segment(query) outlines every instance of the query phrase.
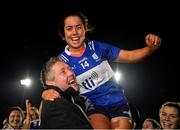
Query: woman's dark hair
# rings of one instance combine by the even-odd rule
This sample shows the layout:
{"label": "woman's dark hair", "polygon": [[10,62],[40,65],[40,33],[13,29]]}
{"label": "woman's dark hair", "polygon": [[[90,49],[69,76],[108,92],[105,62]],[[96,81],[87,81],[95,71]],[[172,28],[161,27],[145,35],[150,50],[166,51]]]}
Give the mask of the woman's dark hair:
{"label": "woman's dark hair", "polygon": [[64,23],[65,19],[70,16],[78,16],[81,20],[83,24],[86,31],[90,31],[91,29],[88,24],[88,19],[87,18],[83,13],[79,12],[69,12],[67,13],[60,19],[58,31],[58,35],[64,40],[64,36],[65,38],[64,33],[64,25],[65,27]]}

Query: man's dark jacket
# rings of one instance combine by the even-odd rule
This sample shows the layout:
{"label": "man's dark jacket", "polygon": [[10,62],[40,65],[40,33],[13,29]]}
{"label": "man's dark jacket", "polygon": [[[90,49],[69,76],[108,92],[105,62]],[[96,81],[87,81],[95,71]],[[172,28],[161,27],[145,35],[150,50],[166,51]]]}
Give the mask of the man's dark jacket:
{"label": "man's dark jacket", "polygon": [[61,97],[56,99],[53,101],[43,100],[41,116],[41,123],[40,128],[43,129],[92,129],[92,127],[89,122],[86,115],[85,114],[84,109],[86,109],[86,107],[83,100],[82,99],[76,91],[72,88],[71,87],[67,90],[63,92],[58,88],[54,86],[50,86],[46,87],[49,89],[50,88],[55,90],[60,93]]}

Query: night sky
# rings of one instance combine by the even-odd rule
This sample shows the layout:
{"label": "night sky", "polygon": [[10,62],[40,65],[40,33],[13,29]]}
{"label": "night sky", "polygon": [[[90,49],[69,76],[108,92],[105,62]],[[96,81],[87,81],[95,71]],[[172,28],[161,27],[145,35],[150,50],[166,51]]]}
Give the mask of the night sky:
{"label": "night sky", "polygon": [[[125,3],[113,2],[108,2],[96,3],[93,0],[84,2],[80,0],[73,1],[69,0],[60,1],[63,3],[30,3],[26,2],[22,3],[4,3],[1,5],[5,8],[1,16],[1,41],[0,54],[1,52],[0,83],[1,94],[0,103],[0,122],[4,119],[7,109],[12,106],[18,105],[24,107],[23,99],[29,98],[33,106],[39,107],[38,106],[41,100],[41,94],[43,88],[39,80],[39,76],[42,65],[46,61],[52,56],[57,56],[64,48],[65,44],[57,34],[58,22],[59,18],[66,12],[70,10],[82,11],[88,18],[90,24],[94,27],[94,31],[92,33],[88,33],[87,36],[92,39],[108,42],[121,48],[129,50],[144,47],[145,45],[145,36],[149,33],[153,33],[159,35],[162,39],[162,45],[159,50],[143,61],[138,63],[131,63],[127,64],[123,63],[111,63],[114,70],[118,69],[122,72],[123,78],[120,83],[123,87],[131,105],[139,111],[141,120],[150,117],[158,120],[158,111],[161,104],[167,101],[180,101],[180,98],[178,88],[180,86],[179,79],[179,51],[178,47],[179,41],[179,15],[180,17],[179,10],[176,3],[156,3],[155,1],[140,3],[130,2]],[[25,78],[27,76],[32,79],[32,84],[30,88],[24,89],[20,84],[20,80]]]}

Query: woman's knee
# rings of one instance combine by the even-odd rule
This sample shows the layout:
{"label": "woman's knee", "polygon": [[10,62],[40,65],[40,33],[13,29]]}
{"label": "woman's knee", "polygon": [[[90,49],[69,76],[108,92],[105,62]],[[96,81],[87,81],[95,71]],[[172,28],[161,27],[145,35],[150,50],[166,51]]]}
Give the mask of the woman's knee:
{"label": "woman's knee", "polygon": [[102,114],[93,114],[89,116],[90,122],[94,129],[110,129],[111,127],[110,128],[111,124],[110,126],[110,120],[108,119],[109,118]]}
{"label": "woman's knee", "polygon": [[120,118],[116,117],[118,118],[112,118],[111,121],[111,128],[114,129],[132,129],[133,127],[132,119],[128,118]]}

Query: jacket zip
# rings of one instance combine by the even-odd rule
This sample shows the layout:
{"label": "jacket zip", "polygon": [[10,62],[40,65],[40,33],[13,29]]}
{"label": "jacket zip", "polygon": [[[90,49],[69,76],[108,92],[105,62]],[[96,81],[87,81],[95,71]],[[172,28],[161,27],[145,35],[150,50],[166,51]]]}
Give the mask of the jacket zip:
{"label": "jacket zip", "polygon": [[89,122],[90,122],[86,114],[79,104],[76,104],[73,97],[71,96],[72,103],[78,107],[85,117],[88,121]]}

